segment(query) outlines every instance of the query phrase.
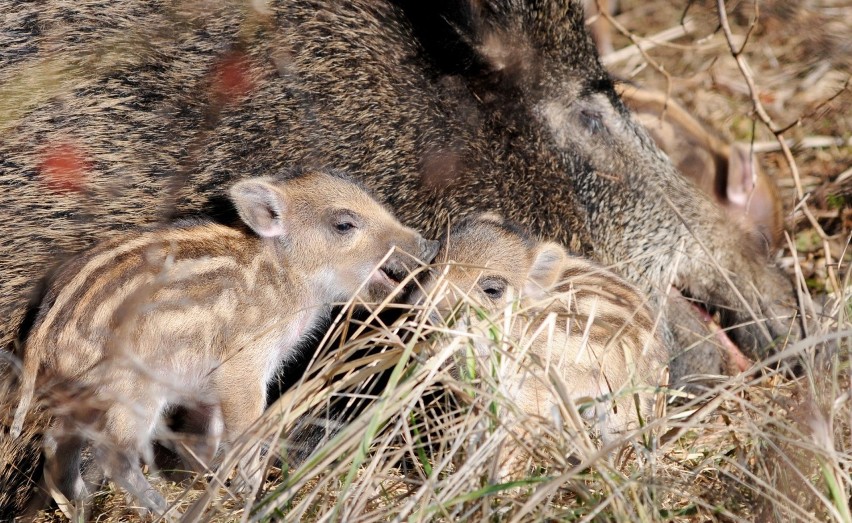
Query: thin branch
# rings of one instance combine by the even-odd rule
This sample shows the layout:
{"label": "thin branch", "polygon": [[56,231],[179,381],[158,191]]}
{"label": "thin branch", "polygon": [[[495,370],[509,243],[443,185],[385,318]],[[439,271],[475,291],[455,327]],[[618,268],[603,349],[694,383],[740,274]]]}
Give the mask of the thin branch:
{"label": "thin branch", "polygon": [[849,88],[850,80],[851,78],[847,78],[842,87],[834,94],[820,103],[809,112],[801,116],[786,126],[779,130],[779,132],[786,132],[786,131],[802,124],[802,122],[809,119],[819,112],[824,107],[830,103],[842,94]]}
{"label": "thin branch", "polygon": [[[831,136],[809,136],[800,140],[786,139],[785,141],[789,147],[799,150],[819,148],[836,147],[852,146],[852,138],[845,139],[841,137]],[[781,150],[780,144],[776,141],[756,141],[753,145],[753,151],[756,153],[776,152]]]}
{"label": "thin branch", "polygon": [[682,25],[672,27],[648,37],[636,37],[638,43],[628,46],[608,54],[602,57],[602,63],[608,67],[629,59],[645,50],[646,51],[687,35],[693,32],[695,28],[695,22],[691,19],[686,19]]}
{"label": "thin branch", "polygon": [[671,96],[672,84],[672,79],[670,74],[665,70],[664,66],[650,57],[640,43],[640,39],[614,18],[602,4],[600,0],[595,0],[599,15],[603,17],[620,33],[629,39],[647,63],[651,65],[656,71],[665,77],[666,81],[666,96],[661,117],[664,117],[668,106],[668,100]]}

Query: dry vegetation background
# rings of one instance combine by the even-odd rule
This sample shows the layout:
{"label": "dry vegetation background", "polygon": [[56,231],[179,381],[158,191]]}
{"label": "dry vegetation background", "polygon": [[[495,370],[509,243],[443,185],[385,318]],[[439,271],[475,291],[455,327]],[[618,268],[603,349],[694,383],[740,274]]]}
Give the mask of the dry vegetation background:
{"label": "dry vegetation background", "polygon": [[[636,53],[625,59],[609,59],[611,71],[644,86],[667,90],[695,116],[731,140],[753,142],[760,162],[781,189],[788,228],[793,233],[802,269],[812,289],[821,292],[838,289],[839,280],[826,288],[827,266],[838,262],[846,249],[850,232],[850,198],[852,194],[852,109],[852,9],[847,2],[827,0],[772,0],[756,2],[726,2],[736,50],[742,48],[742,55],[755,89],[754,94],[732,55],[720,26],[715,1],[691,2],[622,2],[624,11],[614,21],[635,38],[650,37],[679,27],[682,20],[694,29],[688,35],[647,50],[646,56]],[[794,175],[774,135],[753,108],[755,96],[774,125],[790,143],[798,175]],[[615,49],[631,45],[631,41],[618,31],[614,31]],[[809,221],[803,201],[820,227]],[[786,257],[783,264],[791,269],[795,259]],[[832,256],[826,257],[826,241]]]}
{"label": "dry vegetation background", "polygon": [[[852,385],[849,368],[852,304],[849,242],[852,231],[852,7],[845,1],[785,0],[727,3],[734,47],[740,49],[746,76],[730,51],[713,2],[653,1],[624,1],[614,20],[630,37],[615,32],[615,54],[606,61],[620,78],[666,91],[704,122],[730,140],[753,142],[761,164],[781,188],[791,246],[779,255],[779,263],[809,291],[813,303],[803,294],[803,307],[819,316],[806,339],[787,348],[783,355],[803,369],[797,377],[789,377],[764,364],[732,379],[714,381],[706,394],[659,391],[657,408],[661,415],[631,441],[602,450],[586,432],[573,402],[563,405],[564,431],[555,431],[540,420],[522,420],[539,438],[525,443],[534,456],[522,481],[502,482],[497,474],[499,449],[516,428],[506,422],[512,409],[485,367],[472,382],[454,378],[443,369],[453,350],[431,354],[427,348],[407,341],[403,333],[425,328],[409,319],[362,333],[340,350],[322,352],[303,384],[284,395],[258,425],[257,435],[282,436],[268,451],[270,471],[255,503],[247,505],[228,493],[223,472],[194,483],[156,482],[180,508],[208,520],[427,521],[499,520],[620,521],[835,521],[852,523],[849,506],[852,492]],[[389,368],[394,373],[378,399],[303,465],[293,470],[275,458],[290,452],[287,435],[305,411],[320,416],[335,394],[357,394],[372,377]],[[109,487],[94,498],[99,521],[128,520],[136,516]],[[687,35],[664,42],[652,38],[689,20]],[[793,156],[784,155],[773,131],[782,131]],[[636,43],[646,45],[657,42],[642,53],[617,51]],[[755,99],[772,123],[769,129],[755,110]],[[357,352],[376,345],[386,347],[381,355]],[[42,513],[41,521],[61,520],[58,512]],[[456,401],[436,393],[453,390]]]}

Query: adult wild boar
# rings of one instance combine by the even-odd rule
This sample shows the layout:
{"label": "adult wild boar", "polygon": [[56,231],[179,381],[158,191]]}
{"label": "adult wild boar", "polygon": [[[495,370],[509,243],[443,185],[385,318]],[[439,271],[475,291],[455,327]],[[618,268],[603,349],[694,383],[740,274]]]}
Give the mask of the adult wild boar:
{"label": "adult wild boar", "polygon": [[671,285],[720,313],[736,342],[753,357],[765,356],[773,342],[797,327],[791,320],[790,285],[751,248],[708,198],[681,177],[622,105],[584,27],[581,3],[564,0],[490,0],[437,3],[374,0],[205,3],[72,2],[55,0],[44,3],[14,2],[5,7],[0,35],[0,203],[5,212],[0,255],[0,343],[9,345],[24,318],[27,302],[40,276],[64,253],[77,251],[124,228],[180,215],[218,212],[224,188],[234,178],[267,174],[292,165],[340,167],[364,181],[407,224],[434,235],[451,220],[482,210],[495,211],[547,236],[575,246],[662,300]]}
{"label": "adult wild boar", "polygon": [[4,214],[0,244],[0,346],[11,346],[38,280],[61,256],[111,237],[126,227],[155,223],[178,215],[219,214],[225,188],[236,178],[269,174],[293,165],[338,167],[359,177],[406,223],[434,237],[448,222],[479,211],[495,211],[547,237],[575,246],[663,301],[671,285],[721,313],[736,342],[753,357],[765,356],[773,342],[793,329],[790,285],[754,251],[739,242],[742,236],[709,199],[679,175],[642,128],[631,120],[585,31],[581,3],[564,0],[490,0],[428,3],[403,0],[293,0],[285,2],[75,2],[52,0],[38,3],[12,1],[0,16],[0,201]]}

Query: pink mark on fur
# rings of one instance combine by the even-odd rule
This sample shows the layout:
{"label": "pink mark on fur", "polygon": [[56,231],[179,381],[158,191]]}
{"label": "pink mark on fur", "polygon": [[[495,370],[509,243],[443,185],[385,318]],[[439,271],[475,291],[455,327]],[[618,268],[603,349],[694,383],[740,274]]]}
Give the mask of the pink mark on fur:
{"label": "pink mark on fur", "polygon": [[234,104],[238,103],[255,88],[255,83],[250,74],[250,60],[245,54],[238,52],[233,52],[224,56],[214,68],[213,72],[212,95],[223,104]]}
{"label": "pink mark on fur", "polygon": [[86,180],[86,172],[90,170],[90,164],[79,148],[69,143],[56,143],[46,147],[42,153],[43,158],[38,167],[43,182],[53,191],[63,193],[83,191]]}

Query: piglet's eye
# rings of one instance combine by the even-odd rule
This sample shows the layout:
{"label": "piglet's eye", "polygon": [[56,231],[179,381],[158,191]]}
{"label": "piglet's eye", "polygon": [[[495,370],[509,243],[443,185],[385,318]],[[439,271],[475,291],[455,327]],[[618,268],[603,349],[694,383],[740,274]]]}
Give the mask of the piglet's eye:
{"label": "piglet's eye", "polygon": [[355,224],[351,222],[345,221],[341,221],[343,222],[338,222],[335,226],[336,231],[340,233],[347,233],[351,231],[356,228]]}
{"label": "piglet's eye", "polygon": [[491,300],[497,300],[502,298],[505,292],[507,284],[506,281],[498,278],[488,278],[479,282],[479,285],[483,293]]}
{"label": "piglet's eye", "polygon": [[490,298],[495,300],[500,298],[503,296],[504,290],[499,288],[495,288],[491,287],[492,288],[487,288],[482,291]]}
{"label": "piglet's eye", "polygon": [[347,235],[352,233],[359,228],[359,224],[361,223],[360,217],[352,211],[341,209],[332,213],[330,225],[334,230],[337,233],[341,235]]}

